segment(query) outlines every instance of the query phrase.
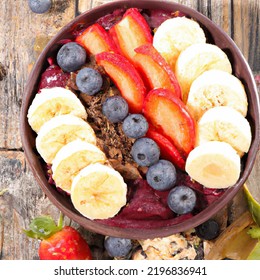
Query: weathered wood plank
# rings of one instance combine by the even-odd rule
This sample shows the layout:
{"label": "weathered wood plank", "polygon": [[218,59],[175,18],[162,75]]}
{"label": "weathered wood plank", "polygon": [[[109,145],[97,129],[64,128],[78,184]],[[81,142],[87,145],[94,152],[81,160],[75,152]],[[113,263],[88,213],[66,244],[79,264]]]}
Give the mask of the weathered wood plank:
{"label": "weathered wood plank", "polygon": [[40,52],[49,39],[56,34],[58,30],[75,16],[75,0],[64,1],[60,0],[54,2],[53,6],[49,12],[42,15],[38,15],[31,12],[27,4],[22,0],[16,1],[2,1],[2,6],[0,14],[0,28],[6,32],[0,32],[0,49],[5,51],[0,51],[1,73],[5,72],[6,75],[1,76],[0,83],[0,164],[0,190],[7,189],[5,193],[0,196],[0,259],[33,259],[38,257],[38,241],[29,239],[22,233],[22,229],[28,226],[32,218],[45,213],[57,218],[59,213],[58,209],[50,203],[37,184],[32,174],[27,168],[23,152],[2,151],[7,149],[17,150],[21,150],[21,142],[19,132],[19,114],[23,92],[31,65],[34,63]]}
{"label": "weathered wood plank", "polygon": [[231,21],[232,27],[232,33],[231,35],[234,40],[244,55],[253,71],[258,72],[260,71],[260,47],[259,49],[260,41],[259,37],[260,27],[260,20],[259,22],[260,14],[260,1],[244,0],[237,0],[233,2],[233,7],[232,5],[233,12]]}
{"label": "weathered wood plank", "polygon": [[257,155],[256,161],[253,168],[251,173],[246,183],[252,192],[253,196],[258,198],[259,204],[260,202],[260,181],[259,183],[260,175],[260,150]]}
{"label": "weathered wood plank", "polygon": [[91,3],[91,8],[93,8],[101,5],[106,3],[113,2],[113,0],[92,0]]}
{"label": "weathered wood plank", "polygon": [[7,190],[0,198],[0,215],[1,219],[0,224],[0,229],[2,226],[2,249],[0,255],[2,259],[32,259],[37,257],[37,249],[38,241],[30,240],[22,234],[22,229],[29,225],[29,219],[44,212],[46,213],[54,214],[54,212],[58,212],[55,208],[47,199],[35,181],[30,171],[28,171],[23,152],[10,152],[2,151],[0,154],[0,164],[1,168],[0,173],[0,190],[7,189]]}
{"label": "weathered wood plank", "polygon": [[62,1],[64,0],[54,1],[53,7],[48,13],[40,15],[32,13],[27,5],[27,1],[21,0],[15,1],[1,1],[0,29],[5,32],[0,32],[0,60],[7,74],[0,83],[0,136],[0,148],[13,149],[21,149],[21,142],[19,132],[19,114],[23,92],[28,75],[28,65],[34,63],[39,53],[34,50],[35,39],[39,36],[51,38],[60,28],[74,17],[75,4],[73,0]]}
{"label": "weathered wood plank", "polygon": [[77,13],[80,14],[90,9],[91,7],[91,5],[92,1],[90,0],[89,1],[83,0],[78,0],[76,1],[77,3]]}

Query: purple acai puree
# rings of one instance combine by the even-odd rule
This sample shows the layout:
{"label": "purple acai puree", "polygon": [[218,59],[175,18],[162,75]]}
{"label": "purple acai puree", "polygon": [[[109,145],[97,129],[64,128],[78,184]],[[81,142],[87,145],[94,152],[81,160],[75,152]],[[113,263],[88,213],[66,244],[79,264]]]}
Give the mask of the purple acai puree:
{"label": "purple acai puree", "polygon": [[127,206],[123,208],[122,212],[119,214],[126,219],[140,220],[159,219],[159,220],[163,219],[163,220],[171,218],[175,215],[170,209],[167,204],[167,200],[168,192],[157,192],[152,189],[148,184],[146,180],[139,179],[141,180],[137,180],[132,184],[128,184],[128,189],[129,187],[132,196],[129,200],[129,202]]}
{"label": "purple acai puree", "polygon": [[209,205],[215,201],[221,196],[224,194],[225,190],[223,189],[216,189],[212,188],[212,189],[207,188],[203,188],[203,192],[204,198],[207,204],[208,205]]}
{"label": "purple acai puree", "polygon": [[193,217],[193,215],[189,213],[179,216],[175,217],[171,219],[163,220],[144,220],[126,219],[121,215],[120,214],[112,218],[101,220],[95,220],[96,222],[110,226],[122,228],[144,229],[159,228],[171,226],[178,224]]}

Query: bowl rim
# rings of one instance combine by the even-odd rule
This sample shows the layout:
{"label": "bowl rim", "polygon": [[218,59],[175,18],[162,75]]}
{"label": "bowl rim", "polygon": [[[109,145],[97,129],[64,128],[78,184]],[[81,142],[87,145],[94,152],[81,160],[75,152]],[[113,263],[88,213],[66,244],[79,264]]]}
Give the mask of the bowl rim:
{"label": "bowl rim", "polygon": [[[185,231],[195,227],[209,219],[224,207],[237,193],[241,188],[250,174],[254,164],[260,144],[260,122],[259,109],[260,107],[256,84],[251,70],[246,60],[240,50],[232,39],[219,27],[207,17],[196,10],[175,2],[163,1],[143,0],[138,3],[135,1],[120,0],[114,1],[92,8],[76,17],[66,25],[51,39],[42,52],[35,63],[31,71],[27,81],[22,100],[22,106],[20,114],[20,131],[22,143],[26,159],[33,174],[37,182],[52,203],[62,212],[71,219],[79,224],[88,230],[104,235],[121,237],[135,239],[152,238],[168,236],[172,234]],[[92,14],[106,14],[118,8],[143,7],[149,8],[151,4],[159,5],[164,4],[164,9],[179,10],[197,20],[202,24],[206,26],[209,24],[218,30],[227,42],[238,54],[251,82],[252,90],[251,95],[255,97],[253,106],[256,113],[255,124],[255,136],[250,148],[248,155],[250,158],[249,163],[244,171],[243,175],[232,188],[229,188],[221,198],[215,201],[203,210],[191,218],[175,225],[157,228],[146,229],[132,228],[122,228],[110,226],[92,221],[86,218],[77,212],[69,209],[54,196],[53,191],[47,181],[37,170],[37,160],[33,154],[29,139],[26,132],[28,128],[27,113],[29,105],[29,100],[34,96],[33,91],[39,79],[39,74],[42,73],[43,64],[46,63],[47,55],[53,45],[57,43],[62,36],[71,28],[88,16]]]}

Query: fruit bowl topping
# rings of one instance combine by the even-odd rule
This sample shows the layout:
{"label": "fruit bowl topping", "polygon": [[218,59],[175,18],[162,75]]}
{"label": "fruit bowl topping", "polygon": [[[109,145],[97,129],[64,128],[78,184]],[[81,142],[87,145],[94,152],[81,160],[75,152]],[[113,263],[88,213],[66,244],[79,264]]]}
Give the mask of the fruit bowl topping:
{"label": "fruit bowl topping", "polygon": [[[180,14],[181,18],[175,13],[152,12],[131,8],[126,10],[119,10],[105,16],[83,30],[73,33],[74,37],[68,41],[64,40],[55,58],[50,58],[52,65],[43,72],[39,85],[40,94],[36,94],[28,113],[28,122],[37,134],[36,141],[36,149],[45,163],[49,181],[67,194],[73,206],[84,216],[101,224],[124,228],[155,228],[175,225],[193,217],[225,193],[224,189],[232,186],[238,181],[241,170],[241,157],[248,152],[252,139],[250,123],[246,120],[247,106],[247,98],[242,84],[239,79],[231,75],[232,67],[227,55],[217,46],[206,42],[205,34],[199,23]],[[214,73],[230,81],[230,85],[224,82],[214,79]],[[182,38],[183,29],[187,31]],[[158,15],[159,21],[155,20]]]}

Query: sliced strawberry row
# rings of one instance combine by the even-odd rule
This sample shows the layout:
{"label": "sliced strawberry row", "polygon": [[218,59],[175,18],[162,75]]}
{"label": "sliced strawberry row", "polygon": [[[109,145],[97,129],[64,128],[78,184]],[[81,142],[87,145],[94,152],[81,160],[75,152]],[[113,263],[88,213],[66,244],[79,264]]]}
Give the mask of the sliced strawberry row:
{"label": "sliced strawberry row", "polygon": [[172,92],[166,89],[155,89],[150,91],[146,97],[144,102],[143,111],[144,115],[151,124],[160,132],[174,144],[174,145],[182,155],[186,158],[190,151],[194,148],[196,135],[195,132],[195,123],[192,117],[188,111],[184,103],[180,99],[173,96]]}

